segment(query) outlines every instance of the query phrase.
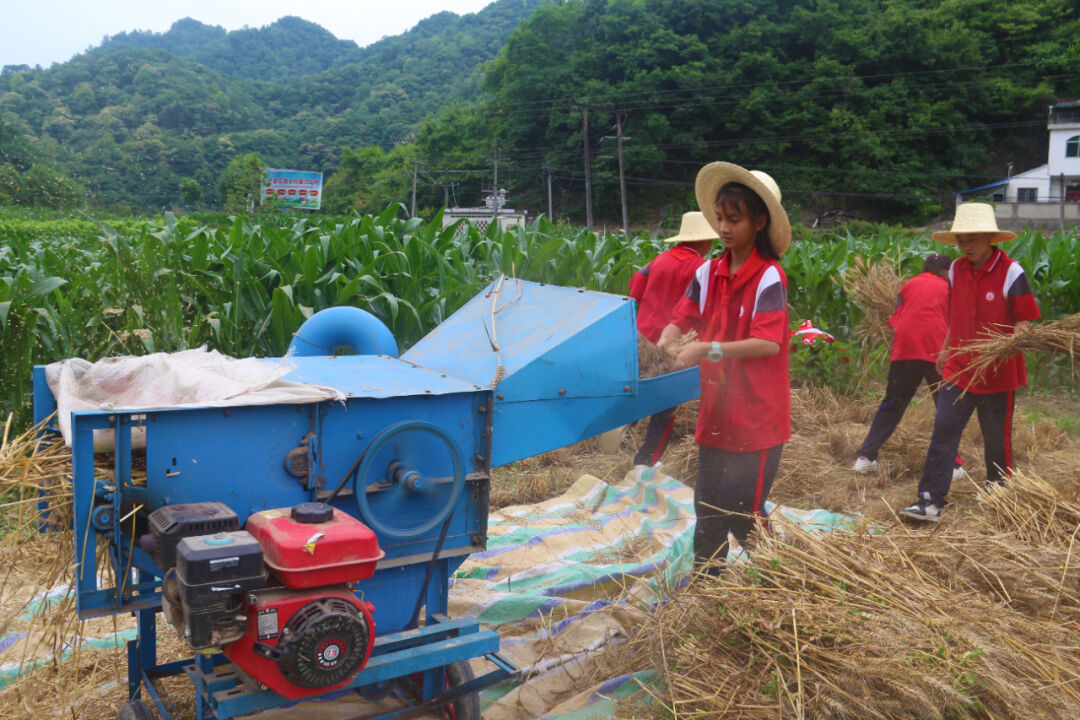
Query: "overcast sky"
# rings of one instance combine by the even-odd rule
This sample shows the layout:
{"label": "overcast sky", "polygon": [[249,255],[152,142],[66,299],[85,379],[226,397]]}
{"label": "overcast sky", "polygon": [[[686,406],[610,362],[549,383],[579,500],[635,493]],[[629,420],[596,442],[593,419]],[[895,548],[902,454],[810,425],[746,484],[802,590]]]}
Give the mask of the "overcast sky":
{"label": "overcast sky", "polygon": [[219,25],[228,30],[265,26],[286,15],[298,16],[321,26],[340,39],[350,39],[363,47],[385,36],[400,34],[431,15],[446,9],[461,15],[480,10],[494,0],[284,0],[181,0],[177,3],[159,2],[155,0],[0,0],[0,65],[19,64],[49,66],[55,62],[64,62],[93,46],[99,46],[104,36],[135,30],[167,31],[176,20],[190,17],[208,25]]}

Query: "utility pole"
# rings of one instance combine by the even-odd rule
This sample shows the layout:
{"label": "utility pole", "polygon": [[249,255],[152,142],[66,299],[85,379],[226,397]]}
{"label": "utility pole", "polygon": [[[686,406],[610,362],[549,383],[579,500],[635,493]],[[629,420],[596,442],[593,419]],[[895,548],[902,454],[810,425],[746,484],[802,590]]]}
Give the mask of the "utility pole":
{"label": "utility pole", "polygon": [[593,221],[591,189],[590,150],[589,143],[588,120],[588,112],[589,106],[580,103],[576,103],[582,113],[584,148],[585,188],[586,212],[586,225],[591,229]]}
{"label": "utility pole", "polygon": [[494,161],[493,182],[492,192],[493,202],[492,208],[493,210],[493,222],[497,222],[497,217],[499,209],[498,202],[499,195],[498,180],[498,145],[496,140],[493,144],[493,157]]}
{"label": "utility pole", "polygon": [[617,144],[618,164],[619,170],[623,228],[625,237],[629,237],[628,224],[628,213],[625,183],[623,152],[623,144],[624,138],[622,134],[622,121],[628,112],[616,112]]}
{"label": "utility pole", "polygon": [[547,213],[549,220],[553,219],[552,185],[552,173],[551,168],[545,165],[542,172],[546,180],[547,198]]}
{"label": "utility pole", "polygon": [[445,172],[444,194],[444,209],[449,208],[449,171],[447,170],[443,172]]}
{"label": "utility pole", "polygon": [[[584,142],[587,224],[592,227],[591,174],[587,113],[589,109],[613,113],[616,119],[616,133],[622,216],[624,235],[629,235],[627,201],[626,197],[623,152],[623,142],[632,138],[622,136],[622,122],[629,116],[629,111],[620,111],[616,108],[597,105],[589,105],[582,103],[574,103],[581,109],[583,116],[583,130]],[[606,135],[601,141],[607,139]]]}
{"label": "utility pole", "polygon": [[418,160],[414,158],[413,163],[412,190],[411,213],[411,217],[416,217],[416,199],[417,177]]}

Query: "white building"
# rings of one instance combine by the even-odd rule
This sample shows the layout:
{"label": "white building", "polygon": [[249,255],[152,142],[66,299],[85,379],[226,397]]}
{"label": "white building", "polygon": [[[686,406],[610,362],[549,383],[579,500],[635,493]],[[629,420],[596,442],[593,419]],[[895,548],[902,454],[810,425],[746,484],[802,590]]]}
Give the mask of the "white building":
{"label": "white building", "polygon": [[1011,176],[982,186],[956,192],[958,202],[981,200],[995,202],[998,218],[1003,227],[1010,225],[1048,225],[1080,220],[1080,99],[1061,100],[1049,108],[1048,128],[1049,134],[1047,164]]}
{"label": "white building", "polygon": [[493,192],[484,199],[485,207],[461,208],[462,207],[447,208],[443,215],[443,228],[461,219],[468,219],[479,231],[484,232],[489,224],[496,221],[502,230],[517,226],[524,227],[527,217],[527,211],[518,212],[512,208],[505,207],[507,200],[507,190],[499,189],[497,193]]}

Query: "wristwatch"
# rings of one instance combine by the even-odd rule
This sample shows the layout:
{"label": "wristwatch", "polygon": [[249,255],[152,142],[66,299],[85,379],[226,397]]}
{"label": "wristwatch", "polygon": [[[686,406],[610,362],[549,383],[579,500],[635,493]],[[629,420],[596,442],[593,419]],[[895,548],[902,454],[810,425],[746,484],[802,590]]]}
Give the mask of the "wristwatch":
{"label": "wristwatch", "polygon": [[707,355],[707,360],[710,362],[718,362],[722,360],[723,354],[720,343],[714,340]]}

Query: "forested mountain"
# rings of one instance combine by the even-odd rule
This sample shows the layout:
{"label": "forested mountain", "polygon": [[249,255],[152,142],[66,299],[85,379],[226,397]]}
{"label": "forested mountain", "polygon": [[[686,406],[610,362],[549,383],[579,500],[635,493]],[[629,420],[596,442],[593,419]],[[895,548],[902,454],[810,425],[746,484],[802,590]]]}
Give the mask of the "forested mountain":
{"label": "forested mountain", "polygon": [[[107,39],[102,46],[48,69],[6,69],[0,77],[0,202],[6,196],[17,201],[65,202],[82,191],[90,203],[159,209],[181,203],[180,180],[194,180],[205,204],[218,204],[217,180],[231,160],[252,152],[276,166],[333,172],[342,146],[391,146],[406,141],[416,124],[448,101],[472,101],[477,93],[479,64],[494,57],[514,28],[541,4],[541,0],[498,0],[477,13],[461,16],[446,12],[432,16],[402,35],[386,38],[363,49],[335,38],[317,25],[290,16],[262,29],[229,32],[185,18],[165,33],[125,33]],[[19,166],[3,162],[4,152],[15,152],[21,159]],[[48,174],[50,183],[30,182]],[[63,192],[47,189],[60,182]],[[36,175],[24,175],[36,163]]]}
{"label": "forested mountain", "polygon": [[255,79],[270,80],[292,76],[315,74],[361,58],[362,52],[354,42],[338,39],[322,27],[295,17],[285,17],[266,27],[228,32],[217,26],[209,26],[189,18],[177,21],[166,33],[139,32],[123,33],[106,39],[93,53],[111,53],[119,50],[156,49],[178,56],[192,59],[208,68]]}
{"label": "forested mountain", "polygon": [[1046,106],[1058,98],[1080,96],[1080,15],[1075,0],[1024,0],[1005,4],[974,0],[499,0],[475,15],[436,14],[406,33],[360,49],[298,18],[285,18],[266,28],[229,33],[184,19],[165,34],[124,33],[61,66],[0,75],[0,198],[35,167],[54,168],[51,199],[82,190],[89,202],[159,208],[181,202],[180,180],[188,180],[188,203],[218,204],[217,182],[231,161],[334,172],[326,187],[328,208],[371,207],[408,199],[415,167],[420,207],[438,207],[447,195],[475,205],[498,152],[500,186],[509,187],[517,205],[546,210],[545,175],[551,175],[557,212],[580,217],[583,200],[582,110],[587,106],[597,218],[618,218],[619,204],[614,128],[616,113],[622,118],[632,221],[645,222],[666,207],[677,214],[691,199],[687,185],[700,163],[722,158],[766,169],[779,180],[788,206],[855,208],[869,217],[930,216],[952,191],[1001,177],[1010,161],[1019,171],[1046,161]]}

